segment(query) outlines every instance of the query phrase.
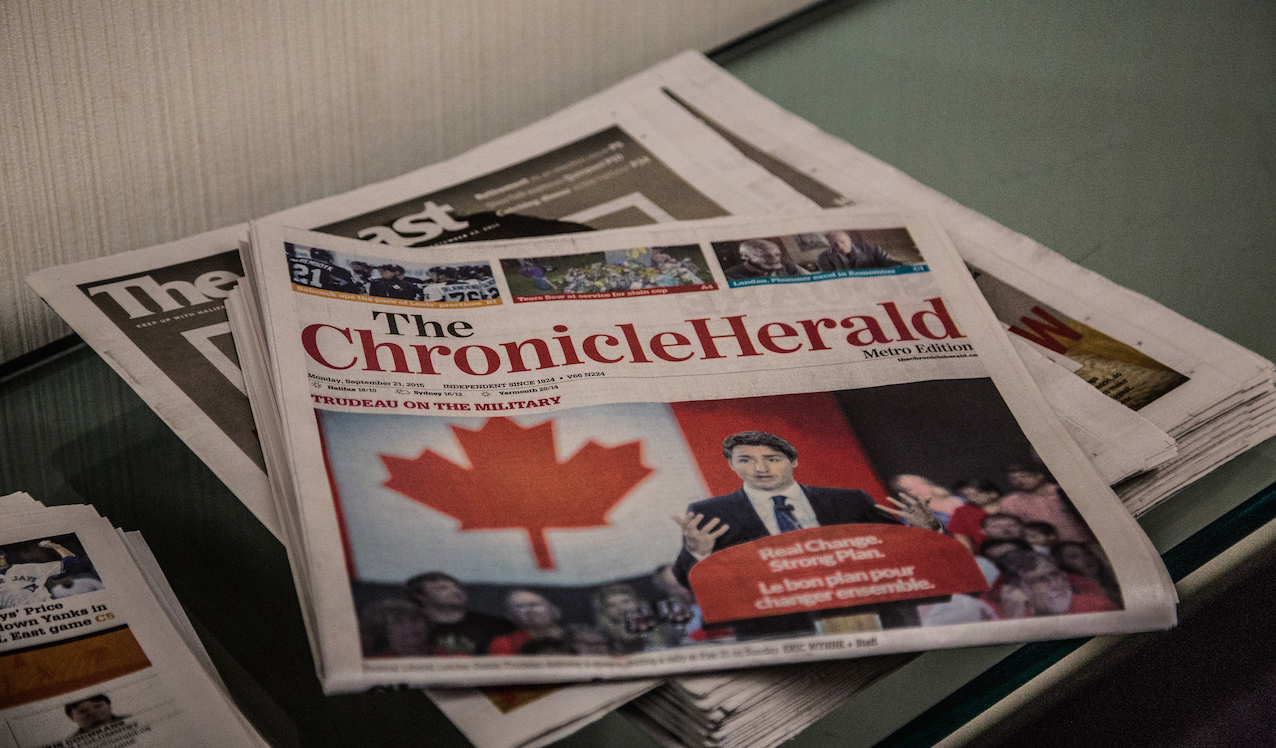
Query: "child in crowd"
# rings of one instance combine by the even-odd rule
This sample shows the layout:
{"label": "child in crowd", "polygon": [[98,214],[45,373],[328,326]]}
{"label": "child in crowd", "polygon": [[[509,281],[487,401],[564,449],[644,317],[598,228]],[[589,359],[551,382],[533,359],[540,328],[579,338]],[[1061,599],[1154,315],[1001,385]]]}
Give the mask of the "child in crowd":
{"label": "child in crowd", "polygon": [[980,525],[984,518],[999,511],[999,503],[1002,493],[996,485],[985,479],[970,479],[955,483],[952,491],[967,502],[953,511],[952,517],[947,526],[949,534],[965,544],[974,554],[986,538]]}

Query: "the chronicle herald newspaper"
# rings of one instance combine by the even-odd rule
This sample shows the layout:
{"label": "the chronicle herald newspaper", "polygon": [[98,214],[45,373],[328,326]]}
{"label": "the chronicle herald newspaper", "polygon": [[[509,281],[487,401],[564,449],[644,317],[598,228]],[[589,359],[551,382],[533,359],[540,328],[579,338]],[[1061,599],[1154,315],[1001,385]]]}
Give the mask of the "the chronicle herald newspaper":
{"label": "the chronicle herald newspaper", "polygon": [[0,747],[15,748],[113,748],[117,746],[262,746],[266,744],[236,709],[140,535],[120,533],[88,506],[44,507],[23,493],[0,498],[0,694]]}
{"label": "the chronicle herald newspaper", "polygon": [[[1158,555],[1045,403],[943,232],[927,221],[846,208],[811,216],[723,220],[438,249],[430,255],[261,222],[254,224],[248,267],[252,305],[264,326],[280,434],[266,451],[285,451],[281,507],[325,687],[335,693],[385,684],[486,685],[628,678],[1009,641],[1162,628],[1174,622],[1174,591]],[[1055,560],[1028,547],[1008,549],[999,583],[990,586],[973,550],[981,522],[939,487],[1008,473],[1026,477],[999,502],[1020,521],[1040,521],[1111,569],[1111,589],[1072,576]],[[294,259],[317,251],[335,267],[359,262],[387,268],[378,291],[336,290],[293,271]],[[441,267],[490,285],[492,293],[456,301],[387,293]],[[876,249],[876,267],[807,272],[801,264],[845,233]]]}

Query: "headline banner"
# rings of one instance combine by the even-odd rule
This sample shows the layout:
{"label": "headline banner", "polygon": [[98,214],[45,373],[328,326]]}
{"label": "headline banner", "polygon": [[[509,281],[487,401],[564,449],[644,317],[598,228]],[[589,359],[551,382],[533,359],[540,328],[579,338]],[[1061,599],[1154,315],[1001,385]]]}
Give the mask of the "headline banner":
{"label": "headline banner", "polygon": [[717,551],[694,565],[688,579],[707,624],[809,611],[832,609],[984,591],[988,586],[972,555],[959,541],[937,532],[887,524],[851,524],[817,527],[770,536]]}

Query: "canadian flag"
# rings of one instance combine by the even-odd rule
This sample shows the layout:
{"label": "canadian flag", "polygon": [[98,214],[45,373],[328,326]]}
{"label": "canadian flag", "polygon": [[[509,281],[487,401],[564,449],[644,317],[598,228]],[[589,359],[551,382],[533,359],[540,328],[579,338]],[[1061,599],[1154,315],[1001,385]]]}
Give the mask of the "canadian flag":
{"label": "canadian flag", "polygon": [[886,493],[834,398],[829,392],[680,403],[636,403],[593,406],[525,416],[431,416],[319,411],[324,447],[352,575],[361,581],[397,583],[422,572],[443,571],[467,582],[502,584],[592,585],[643,574],[677,557],[682,533],[670,516],[683,514],[690,502],[738,490],[741,483],[722,454],[722,439],[744,430],[766,431],[787,439],[800,453],[795,478],[803,484],[858,488],[881,500]]}

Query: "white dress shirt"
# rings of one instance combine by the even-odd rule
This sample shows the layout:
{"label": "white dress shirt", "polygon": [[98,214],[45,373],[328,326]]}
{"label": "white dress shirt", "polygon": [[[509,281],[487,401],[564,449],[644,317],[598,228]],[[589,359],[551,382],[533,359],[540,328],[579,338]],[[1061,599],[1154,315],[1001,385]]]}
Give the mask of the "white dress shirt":
{"label": "white dress shirt", "polygon": [[775,503],[771,497],[782,495],[793,509],[793,515],[800,527],[804,529],[821,526],[809,501],[799,484],[793,482],[786,488],[781,490],[761,491],[744,484],[743,489],[757,514],[771,535],[781,534],[775,516]]}

